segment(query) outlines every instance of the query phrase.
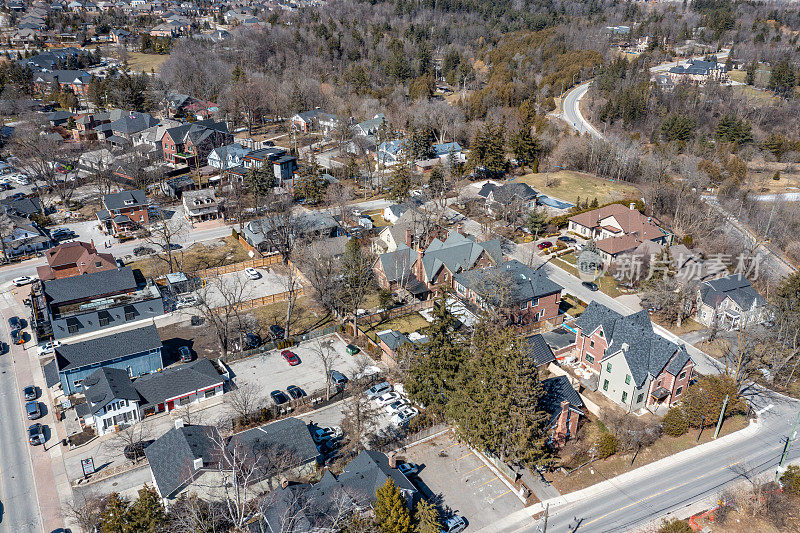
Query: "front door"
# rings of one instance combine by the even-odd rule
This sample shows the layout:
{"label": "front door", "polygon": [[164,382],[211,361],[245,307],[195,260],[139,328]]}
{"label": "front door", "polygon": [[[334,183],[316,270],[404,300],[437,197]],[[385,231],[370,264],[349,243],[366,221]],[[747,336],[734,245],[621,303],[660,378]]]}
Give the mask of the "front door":
{"label": "front door", "polygon": [[168,412],[174,409],[174,401],[171,400],[167,402],[167,410]]}

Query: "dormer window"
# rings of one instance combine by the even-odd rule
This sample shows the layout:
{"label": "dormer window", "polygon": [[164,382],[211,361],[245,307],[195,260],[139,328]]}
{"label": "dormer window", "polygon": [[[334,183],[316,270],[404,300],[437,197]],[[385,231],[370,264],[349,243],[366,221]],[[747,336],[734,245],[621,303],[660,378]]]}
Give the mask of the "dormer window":
{"label": "dormer window", "polygon": [[134,200],[130,199],[124,201],[124,205],[129,206],[135,205],[134,204]]}
{"label": "dormer window", "polygon": [[214,201],[210,198],[206,198],[205,201],[206,204],[210,204]]}
{"label": "dormer window", "polygon": [[199,200],[194,200],[194,202],[193,202],[195,206],[198,206],[202,204],[203,203]]}

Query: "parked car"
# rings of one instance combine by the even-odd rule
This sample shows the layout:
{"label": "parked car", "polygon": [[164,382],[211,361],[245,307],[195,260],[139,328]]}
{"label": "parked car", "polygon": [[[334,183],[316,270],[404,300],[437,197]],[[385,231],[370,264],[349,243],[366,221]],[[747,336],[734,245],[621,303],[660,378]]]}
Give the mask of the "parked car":
{"label": "parked car", "polygon": [[373,399],[379,407],[383,407],[403,398],[398,392],[387,392]]}
{"label": "parked car", "polygon": [[456,515],[445,520],[441,529],[441,533],[459,533],[464,530],[467,526],[466,520],[461,516]]}
{"label": "parked car", "polygon": [[409,403],[404,399],[400,399],[384,406],[384,410],[391,416],[400,411]]}
{"label": "parked car", "polygon": [[9,327],[11,331],[15,330],[19,330],[22,329],[22,325],[20,320],[18,316],[13,316],[8,319],[8,321]]}
{"label": "parked car", "polygon": [[301,398],[305,396],[305,392],[299,387],[295,385],[289,385],[286,390],[290,397],[295,400]]}
{"label": "parked car", "polygon": [[322,455],[327,456],[335,452],[338,447],[340,443],[336,440],[330,439],[318,444],[317,445],[317,449]]}
{"label": "parked car", "polygon": [[269,328],[270,339],[274,340],[283,339],[285,335],[285,329],[278,325],[271,325]]}
{"label": "parked car", "polygon": [[37,354],[40,356],[49,355],[54,353],[56,348],[62,345],[61,341],[49,341],[37,347]]}
{"label": "parked car", "polygon": [[594,291],[598,291],[599,289],[598,285],[594,282],[584,281],[583,283],[582,281],[582,286],[594,292]]}
{"label": "parked car", "polygon": [[289,402],[289,397],[283,392],[279,390],[275,390],[270,393],[270,395],[276,405],[281,405]]}
{"label": "parked car", "polygon": [[25,340],[24,339],[24,332],[20,329],[15,329],[10,331],[11,340],[12,344],[21,345],[19,344],[24,344]]}
{"label": "parked car", "polygon": [[312,432],[312,438],[315,443],[319,444],[328,440],[341,438],[343,435],[342,429],[338,426],[332,426],[328,427],[322,427],[317,429]]}
{"label": "parked car", "polygon": [[151,444],[154,440],[147,440],[145,441],[141,441],[126,445],[123,450],[124,455],[126,459],[133,461],[137,460],[141,458],[145,457],[145,448]]}
{"label": "parked car", "polygon": [[34,420],[40,418],[42,415],[40,410],[38,401],[30,401],[25,404],[25,409],[28,419]]}
{"label": "parked car", "polygon": [[169,245],[165,244],[160,244],[161,247],[163,251],[173,250],[177,250],[182,248],[183,247],[179,244],[175,243],[170,243]]}
{"label": "parked car", "polygon": [[289,350],[284,350],[281,354],[285,360],[289,363],[290,366],[296,366],[300,364],[300,358],[293,352]]}
{"label": "parked car", "polygon": [[417,474],[419,470],[418,465],[412,462],[405,462],[398,465],[397,468],[400,472],[407,476],[412,476]]}
{"label": "parked car", "polygon": [[251,333],[245,333],[241,339],[237,338],[234,343],[234,347],[235,351],[240,351],[252,349],[256,348],[261,345],[261,339],[258,335]]}
{"label": "parked car", "polygon": [[12,281],[13,284],[18,287],[23,286],[29,284],[33,282],[33,278],[28,276],[23,276],[15,278]]}
{"label": "parked car", "polygon": [[35,386],[26,386],[23,390],[23,395],[25,400],[28,401],[36,400],[38,396],[37,390]]}
{"label": "parked car", "polygon": [[414,417],[418,415],[419,411],[415,408],[411,407],[405,407],[391,417],[391,422],[396,426],[404,426],[410,422]]}
{"label": "parked car", "polygon": [[342,386],[348,382],[348,378],[340,372],[336,370],[331,370],[330,373],[331,380],[338,386]]}
{"label": "parked car", "polygon": [[138,257],[152,254],[156,251],[155,250],[149,247],[145,246],[138,246],[133,250],[133,254]]}
{"label": "parked car", "polygon": [[370,399],[376,398],[386,393],[390,392],[394,389],[391,384],[387,382],[381,382],[371,387],[365,392],[366,396]]}
{"label": "parked car", "polygon": [[0,341],[0,355],[2,355],[8,352],[9,348],[9,345],[4,342]]}
{"label": "parked car", "polygon": [[199,300],[194,296],[188,295],[182,297],[178,299],[175,305],[176,309],[179,309],[191,307],[197,304]]}
{"label": "parked car", "polygon": [[38,445],[42,445],[45,443],[45,439],[43,427],[41,423],[36,423],[29,426],[28,431],[28,435],[29,443],[34,446]]}
{"label": "parked car", "polygon": [[248,278],[252,280],[256,280],[260,278],[261,278],[261,273],[256,270],[255,268],[249,267],[244,270],[245,273]]}
{"label": "parked car", "polygon": [[539,250],[543,250],[552,246],[553,246],[553,243],[550,241],[545,241],[538,244],[537,247]]}
{"label": "parked car", "polygon": [[191,351],[189,347],[184,345],[179,348],[179,354],[181,363],[182,362],[190,362],[192,359],[192,355]]}
{"label": "parked car", "polygon": [[567,244],[576,242],[577,241],[573,238],[568,236],[559,236],[557,240]]}

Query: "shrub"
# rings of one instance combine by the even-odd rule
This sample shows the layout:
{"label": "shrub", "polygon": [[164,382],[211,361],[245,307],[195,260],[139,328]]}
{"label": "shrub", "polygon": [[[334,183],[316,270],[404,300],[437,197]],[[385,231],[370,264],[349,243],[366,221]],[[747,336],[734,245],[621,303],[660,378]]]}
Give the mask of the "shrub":
{"label": "shrub", "polygon": [[609,457],[615,454],[617,450],[617,440],[613,434],[605,432],[601,434],[596,443],[597,455],[599,458],[604,459]]}
{"label": "shrub", "polygon": [[670,520],[665,520],[661,526],[658,530],[658,533],[693,533],[693,530],[690,525],[686,522],[682,520],[676,519],[672,519]]}
{"label": "shrub", "polygon": [[783,489],[786,493],[796,495],[800,494],[800,467],[791,464],[781,476],[780,479]]}
{"label": "shrub", "polygon": [[672,407],[662,420],[662,429],[665,434],[674,437],[678,437],[684,435],[688,430],[688,422],[684,413],[680,407]]}
{"label": "shrub", "polygon": [[780,180],[780,171],[776,171],[772,178],[773,180],[778,181]]}

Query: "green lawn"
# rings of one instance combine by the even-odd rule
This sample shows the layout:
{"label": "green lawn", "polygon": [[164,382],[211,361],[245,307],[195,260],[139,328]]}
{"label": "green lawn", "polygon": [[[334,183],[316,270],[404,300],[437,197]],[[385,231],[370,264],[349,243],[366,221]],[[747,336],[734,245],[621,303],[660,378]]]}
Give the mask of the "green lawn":
{"label": "green lawn", "polygon": [[430,325],[421,314],[415,312],[388,320],[374,324],[366,329],[362,328],[366,334],[375,339],[378,332],[391,329],[407,334],[420,330]]}
{"label": "green lawn", "polygon": [[632,185],[611,181],[588,174],[570,171],[531,173],[515,179],[518,181],[526,183],[535,189],[545,194],[574,204],[578,198],[591,200],[597,198],[599,203],[602,204],[617,200],[642,197],[640,191]]}

